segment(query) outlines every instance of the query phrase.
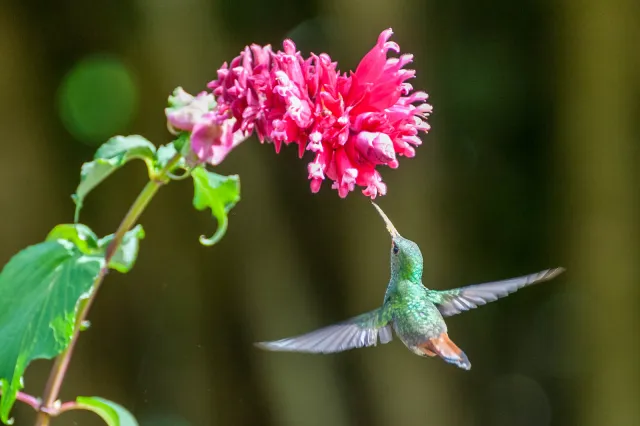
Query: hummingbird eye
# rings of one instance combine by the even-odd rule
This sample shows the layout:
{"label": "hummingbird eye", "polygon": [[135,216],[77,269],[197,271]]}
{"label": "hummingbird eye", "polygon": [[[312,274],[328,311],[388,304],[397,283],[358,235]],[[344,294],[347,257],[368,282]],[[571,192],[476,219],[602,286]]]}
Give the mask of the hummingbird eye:
{"label": "hummingbird eye", "polygon": [[398,254],[399,250],[399,249],[398,245],[394,242],[393,243],[393,249],[392,249],[394,254]]}

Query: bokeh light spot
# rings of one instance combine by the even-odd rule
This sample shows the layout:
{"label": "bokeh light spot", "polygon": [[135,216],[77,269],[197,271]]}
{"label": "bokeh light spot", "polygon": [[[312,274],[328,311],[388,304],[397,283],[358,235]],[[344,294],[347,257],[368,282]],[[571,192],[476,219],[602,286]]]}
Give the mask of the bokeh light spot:
{"label": "bokeh light spot", "polygon": [[62,81],[59,91],[59,110],[63,124],[72,135],[79,140],[89,145],[97,145],[114,135],[125,132],[126,128],[132,120],[137,110],[138,98],[137,87],[131,72],[119,59],[109,56],[96,55],[86,57],[75,64]]}

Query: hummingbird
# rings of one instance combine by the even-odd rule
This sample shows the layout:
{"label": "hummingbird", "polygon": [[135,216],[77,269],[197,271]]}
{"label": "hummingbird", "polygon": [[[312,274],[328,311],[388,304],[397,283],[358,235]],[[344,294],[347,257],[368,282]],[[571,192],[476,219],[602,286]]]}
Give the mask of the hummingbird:
{"label": "hummingbird", "polygon": [[255,343],[264,350],[315,353],[336,353],[356,348],[376,346],[379,340],[381,344],[389,343],[395,334],[411,352],[422,357],[439,357],[449,363],[466,370],[472,367],[467,355],[449,338],[445,318],[480,306],[506,296],[526,286],[550,280],[564,272],[564,268],[555,268],[515,278],[467,286],[449,290],[435,290],[427,288],[422,284],[423,257],[419,247],[416,243],[401,236],[387,216],[378,205],[372,202],[385,223],[391,238],[390,263],[390,278],[381,307],[339,323],[298,336],[274,341]]}

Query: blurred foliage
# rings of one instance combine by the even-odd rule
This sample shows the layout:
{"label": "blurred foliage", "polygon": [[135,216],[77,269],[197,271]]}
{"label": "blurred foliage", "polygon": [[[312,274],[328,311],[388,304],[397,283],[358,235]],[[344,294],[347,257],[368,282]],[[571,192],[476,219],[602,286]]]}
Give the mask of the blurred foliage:
{"label": "blurred foliage", "polygon": [[[232,212],[226,237],[215,247],[203,249],[196,238],[212,226],[209,212],[190,212],[191,191],[178,184],[164,188],[142,219],[147,235],[136,266],[126,277],[110,275],[90,316],[92,328],[81,336],[62,398],[84,393],[102,395],[131,409],[142,426],[277,425],[535,425],[626,426],[639,420],[640,377],[636,360],[640,271],[637,117],[640,109],[637,4],[633,0],[483,3],[455,0],[449,2],[336,0],[322,2],[201,0],[181,1],[123,0],[95,3],[72,0],[37,2],[0,2],[0,88],[6,101],[0,105],[5,145],[0,194],[4,219],[0,224],[0,256],[3,264],[20,248],[38,241],[52,223],[69,222],[74,212],[68,195],[74,191],[80,165],[91,158],[93,145],[115,134],[141,133],[157,144],[168,142],[163,112],[167,96],[178,84],[195,93],[216,76],[216,69],[250,43],[279,45],[284,37],[294,37],[302,51],[329,52],[344,70],[355,66],[383,28],[393,27],[402,50],[415,54],[416,87],[427,91],[435,108],[431,131],[413,160],[402,159],[399,170],[382,170],[390,194],[378,201],[401,233],[419,243],[425,257],[425,283],[437,289],[509,277],[559,265],[568,266],[567,276],[449,320],[450,336],[468,354],[474,367],[470,372],[412,355],[400,343],[328,356],[261,353],[251,342],[288,336],[353,316],[381,304],[388,273],[388,235],[367,200],[355,193],[344,201],[325,186],[318,195],[309,194],[305,166],[291,149],[274,156],[273,147],[250,140],[231,154],[216,173],[241,175],[244,198]],[[111,233],[146,179],[145,171],[131,165],[98,188],[83,208],[83,220],[101,235]],[[41,390],[50,364],[41,361],[26,373],[27,389]],[[99,425],[92,415],[68,413],[55,424]],[[106,51],[113,62],[88,71],[84,67]],[[34,414],[22,407],[16,411],[17,424],[29,424]],[[65,101],[75,108],[73,125],[69,124]]]}
{"label": "blurred foliage", "polygon": [[77,139],[88,144],[99,144],[120,130],[130,124],[137,109],[137,100],[136,86],[130,73],[122,63],[112,58],[89,57],[74,65],[61,84],[59,97],[61,118],[68,131]]}

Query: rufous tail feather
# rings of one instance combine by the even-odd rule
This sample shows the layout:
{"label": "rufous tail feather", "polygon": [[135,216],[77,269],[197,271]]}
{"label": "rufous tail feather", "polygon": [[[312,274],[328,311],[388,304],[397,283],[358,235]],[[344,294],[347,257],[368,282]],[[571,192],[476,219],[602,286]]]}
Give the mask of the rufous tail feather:
{"label": "rufous tail feather", "polygon": [[455,365],[463,369],[468,370],[472,367],[465,353],[452,341],[450,339],[447,333],[442,333],[439,337],[428,339],[426,342],[419,346],[427,356],[433,356],[436,354],[447,362]]}

